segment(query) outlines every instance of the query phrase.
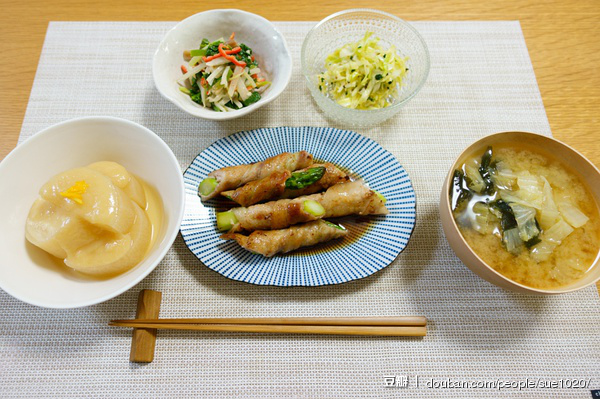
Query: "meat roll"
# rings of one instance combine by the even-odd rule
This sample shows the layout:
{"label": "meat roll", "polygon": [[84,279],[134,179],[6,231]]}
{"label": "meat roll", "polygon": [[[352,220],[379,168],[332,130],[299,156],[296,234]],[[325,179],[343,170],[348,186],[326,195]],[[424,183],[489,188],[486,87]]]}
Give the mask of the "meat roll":
{"label": "meat roll", "polygon": [[367,187],[360,181],[332,185],[326,192],[292,199],[283,199],[253,206],[233,208],[229,211],[217,213],[217,225],[220,230],[226,231],[231,230],[235,231],[244,230],[268,230],[281,229],[296,224],[315,220],[323,218],[338,217],[355,214],[360,215],[385,214],[389,213],[384,204],[385,200],[382,196]]}
{"label": "meat roll", "polygon": [[286,253],[302,247],[310,246],[346,236],[348,232],[344,227],[322,220],[315,221],[297,225],[285,229],[262,231],[254,231],[248,236],[236,233],[228,233],[221,236],[222,239],[229,240],[235,240],[240,246],[249,251],[270,257],[278,253]]}
{"label": "meat roll", "polygon": [[287,170],[292,171],[305,168],[312,164],[313,160],[313,156],[304,150],[296,153],[283,153],[260,162],[249,164],[227,167],[213,171],[199,185],[198,192],[203,200],[211,199],[225,191],[237,188],[248,182],[264,178],[275,172]]}
{"label": "meat roll", "polygon": [[307,168],[294,172],[287,171],[276,172],[260,180],[250,182],[235,190],[226,191],[221,194],[245,207],[261,202],[272,199],[291,198],[312,194],[326,189],[336,184],[349,181],[349,177],[334,165],[330,163],[323,164],[314,164]]}

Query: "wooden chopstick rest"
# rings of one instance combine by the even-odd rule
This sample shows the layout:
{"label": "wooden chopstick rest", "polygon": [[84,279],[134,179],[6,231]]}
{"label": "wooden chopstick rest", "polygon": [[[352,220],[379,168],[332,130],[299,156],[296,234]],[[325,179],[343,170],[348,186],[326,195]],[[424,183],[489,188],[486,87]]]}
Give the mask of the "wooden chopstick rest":
{"label": "wooden chopstick rest", "polygon": [[[132,341],[130,355],[130,362],[148,363],[153,361],[155,349],[157,329],[141,327],[139,328],[134,328],[132,335]],[[139,292],[136,314],[136,318],[153,319],[158,319],[162,296],[161,292],[145,289]]]}

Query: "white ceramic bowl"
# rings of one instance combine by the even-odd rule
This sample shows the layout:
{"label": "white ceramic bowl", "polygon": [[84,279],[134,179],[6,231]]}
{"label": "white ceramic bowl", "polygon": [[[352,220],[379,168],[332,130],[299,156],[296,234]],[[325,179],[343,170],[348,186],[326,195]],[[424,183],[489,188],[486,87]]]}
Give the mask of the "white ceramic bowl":
{"label": "white ceramic bowl", "polygon": [[[52,308],[73,308],[93,305],[110,299],[133,287],[151,272],[163,258],[177,236],[183,215],[184,203],[184,189],[182,175],[179,164],[172,151],[162,139],[145,127],[123,119],[108,117],[87,117],[64,122],[45,129],[18,146],[0,164],[0,221],[0,288],[17,299],[38,306]],[[143,262],[127,272],[109,279],[88,278],[59,264],[58,260],[25,240],[25,222],[31,205],[38,196],[39,188],[53,175],[69,169],[102,160],[117,161],[157,190],[162,199],[164,211],[163,222],[156,239]]]}
{"label": "white ceramic bowl", "polygon": [[[284,37],[269,21],[262,17],[248,12],[232,9],[204,11],[186,18],[169,31],[154,54],[153,65],[153,75],[156,87],[164,97],[189,114],[206,119],[217,120],[229,120],[245,115],[271,102],[281,94],[290,81],[292,70],[292,59]],[[263,94],[259,102],[232,112],[217,112],[194,103],[188,96],[180,91],[177,79],[182,76],[181,65],[185,63],[182,51],[198,48],[203,38],[215,40],[221,37],[228,38],[234,31],[236,40],[249,46],[260,66],[272,84]]]}

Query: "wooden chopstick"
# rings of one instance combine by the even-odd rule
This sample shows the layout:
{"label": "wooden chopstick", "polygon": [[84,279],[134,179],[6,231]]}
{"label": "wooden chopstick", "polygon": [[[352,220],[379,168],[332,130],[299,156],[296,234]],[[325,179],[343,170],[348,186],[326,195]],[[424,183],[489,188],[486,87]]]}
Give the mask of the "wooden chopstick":
{"label": "wooden chopstick", "polygon": [[220,332],[239,332],[262,333],[299,334],[345,335],[393,336],[426,336],[426,326],[360,326],[303,325],[247,324],[172,324],[150,323],[116,323],[110,322],[110,326],[141,328],[164,329]]}
{"label": "wooden chopstick", "polygon": [[278,318],[200,318],[178,319],[142,319],[114,320],[110,322],[115,323],[124,324],[128,323],[177,324],[245,324],[268,325],[319,325],[342,326],[426,326],[427,322],[426,318],[422,316],[401,316],[399,317],[354,317],[350,318],[340,317],[300,317]]}
{"label": "wooden chopstick", "polygon": [[418,316],[408,317],[379,317],[357,318],[211,318],[189,319],[148,319],[116,320],[109,322],[110,326],[137,328],[166,329],[223,332],[279,333],[290,334],[358,335],[383,336],[426,336],[426,318]]}

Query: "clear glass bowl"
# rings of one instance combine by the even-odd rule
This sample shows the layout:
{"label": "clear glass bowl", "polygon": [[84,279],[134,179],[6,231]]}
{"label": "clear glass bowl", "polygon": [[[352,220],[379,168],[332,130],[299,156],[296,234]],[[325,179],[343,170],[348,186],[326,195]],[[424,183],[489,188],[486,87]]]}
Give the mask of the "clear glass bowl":
{"label": "clear glass bowl", "polygon": [[[301,54],[302,69],[308,87],[313,97],[326,116],[343,125],[352,126],[370,126],[384,121],[395,115],[409,100],[415,96],[424,84],[429,73],[430,61],[428,50],[425,41],[412,25],[391,14],[376,10],[368,9],[351,9],[336,13],[320,21],[308,34],[303,43]],[[318,90],[317,75],[323,72],[326,57],[338,48],[346,44],[357,41],[363,37],[366,31],[374,31],[374,36],[379,37],[381,46],[387,48],[393,44],[396,48],[399,55],[408,57],[407,64],[409,71],[403,79],[398,99],[390,106],[375,110],[357,110],[343,107]]]}

